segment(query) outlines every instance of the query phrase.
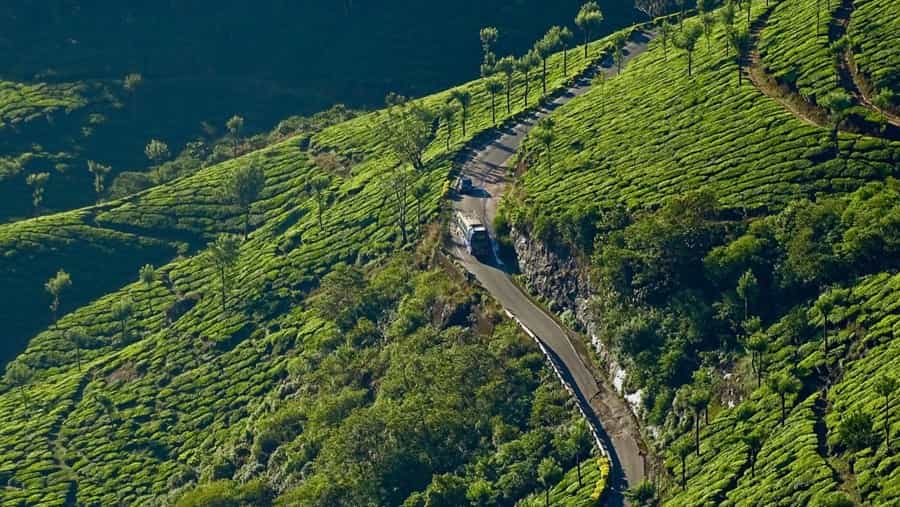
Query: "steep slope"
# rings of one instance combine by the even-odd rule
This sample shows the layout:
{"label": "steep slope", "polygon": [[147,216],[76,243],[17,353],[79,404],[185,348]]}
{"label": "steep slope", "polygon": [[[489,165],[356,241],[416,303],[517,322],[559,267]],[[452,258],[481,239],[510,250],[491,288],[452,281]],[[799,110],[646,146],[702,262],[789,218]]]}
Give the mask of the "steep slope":
{"label": "steep slope", "polygon": [[[635,404],[635,411],[656,436],[660,493],[667,505],[812,505],[839,494],[878,506],[894,503],[897,482],[877,410],[874,382],[881,376],[895,374],[890,348],[894,339],[874,330],[894,321],[896,291],[889,283],[878,297],[871,293],[875,279],[884,284],[896,271],[896,177],[900,161],[900,144],[888,138],[842,132],[832,139],[829,126],[814,126],[740,77],[733,50],[726,56],[726,30],[716,22],[709,51],[702,37],[697,43],[690,76],[686,52],[657,41],[619,75],[554,112],[550,148],[531,135],[518,157],[516,187],[500,208],[501,241],[519,254],[522,282],[569,321],[590,333],[597,360]],[[792,62],[809,77],[834,62],[818,53],[797,55],[779,51],[774,43],[765,58]],[[842,425],[858,409],[873,421],[862,449],[852,449]],[[776,12],[783,18],[798,2],[751,3],[751,26]],[[764,41],[792,41],[791,29],[778,20],[761,31]],[[681,489],[681,461],[676,449],[687,449],[687,488]],[[780,423],[780,392],[785,395],[786,421]],[[835,86],[832,72],[815,86]],[[873,365],[864,375],[854,372],[864,364]],[[822,345],[823,324],[830,344]]]}
{"label": "steep slope", "polygon": [[[0,235],[11,239],[3,254],[13,266],[27,265],[27,259],[43,259],[41,242],[16,244],[21,232],[45,223],[53,224],[53,234],[72,238],[56,246],[59,259],[73,259],[105,231],[116,231],[122,239],[144,241],[163,250],[182,243],[181,255],[158,267],[159,278],[149,289],[105,268],[128,257],[126,266],[156,261],[148,250],[125,253],[118,245],[92,254],[90,261],[70,269],[75,289],[96,273],[107,274],[106,284],[117,287],[62,315],[58,323],[33,337],[15,363],[32,368],[36,377],[20,390],[5,384],[2,430],[4,505],[24,502],[60,505],[73,498],[85,503],[119,501],[145,503],[194,482],[261,474],[252,462],[238,475],[217,469],[218,452],[233,444],[238,454],[229,458],[244,460],[242,431],[269,416],[279,406],[269,397],[290,396],[295,382],[306,383],[303,370],[290,370],[291,358],[300,355],[323,356],[340,352],[330,314],[315,313],[307,296],[339,262],[371,267],[398,250],[397,212],[385,193],[385,183],[399,164],[383,133],[389,115],[379,111],[324,130],[305,143],[292,139],[129,198],[86,209],[2,226]],[[220,277],[200,247],[217,232],[242,230],[242,213],[218,191],[229,172],[242,163],[262,167],[267,181],[262,197],[252,207],[251,234],[240,246],[239,262],[231,271],[226,304],[220,297]],[[465,138],[456,127],[449,151],[446,147],[447,125],[434,123],[423,172],[414,176],[428,191],[420,202],[423,220],[436,214],[453,161],[467,142],[491,126],[490,100],[481,81],[460,86],[473,94]],[[396,326],[398,338],[413,339],[428,319],[428,312],[397,294],[378,307],[370,322],[388,326],[366,332],[377,338]],[[513,483],[500,490],[513,501],[534,488],[533,466],[505,457],[495,467],[501,472],[515,463]],[[354,382],[333,384],[337,394],[342,388],[369,390],[348,411],[374,402],[384,370],[367,376],[352,367],[345,372]],[[298,484],[301,464],[314,458],[306,454],[284,470],[273,461],[268,482],[280,493]],[[314,174],[330,178],[331,199],[325,204],[320,231],[315,198],[302,189]],[[335,152],[346,167],[337,174],[327,174],[312,162],[314,153]],[[549,60],[548,91],[556,90],[571,78],[562,75],[561,54]],[[444,334],[438,323],[455,323],[451,304],[448,315],[434,317],[437,329],[428,339],[442,345],[459,337],[451,330]],[[573,50],[567,57],[571,76],[590,64]],[[36,315],[46,312],[47,301],[36,298],[18,312]],[[38,270],[15,283],[40,288],[46,274]],[[546,431],[530,444],[538,457],[548,455]],[[450,91],[424,98],[419,103],[433,108],[447,101]],[[516,101],[510,114],[518,114],[527,107],[519,100],[523,77],[515,75]],[[120,301],[133,301],[131,317],[116,316],[113,310]],[[418,477],[403,483],[401,493],[428,486],[428,481]],[[88,342],[73,349],[67,330],[86,333]],[[434,461],[434,471],[454,471],[459,462]],[[511,357],[509,374],[533,359]],[[376,494],[347,483],[345,494]],[[14,298],[14,286],[4,282],[5,297]],[[539,75],[531,74],[531,90],[539,90]],[[484,390],[500,389],[503,384],[494,378]],[[327,492],[317,490],[309,493],[327,503]],[[257,456],[264,468],[272,448]],[[488,447],[472,446],[472,460]],[[409,195],[405,201],[412,216],[415,200]],[[527,429],[527,415],[512,421]],[[498,119],[508,117],[504,107],[497,107]],[[421,235],[420,227],[409,227],[412,237]],[[429,295],[429,303],[451,296]],[[454,301],[468,309],[476,301]],[[521,443],[507,451],[518,457]],[[472,310],[460,310],[464,324]],[[481,412],[486,418],[498,412],[492,409]],[[378,354],[378,346],[359,354]],[[404,259],[399,266],[417,269]],[[397,362],[387,357],[384,369]],[[497,446],[509,438],[498,436]]]}
{"label": "steep slope", "polygon": [[[569,0],[551,5],[535,0],[516,2],[458,0],[439,4],[394,0],[379,3],[310,1],[299,4],[281,0],[177,3],[123,5],[116,2],[55,1],[39,6],[31,1],[15,0],[0,6],[0,132],[0,222],[25,217],[33,211],[25,174],[43,172],[51,174],[44,206],[60,211],[90,204],[94,196],[86,161],[93,160],[112,166],[111,177],[126,171],[142,171],[149,167],[143,148],[152,137],[167,142],[174,155],[188,144],[227,134],[225,123],[234,113],[246,117],[245,135],[272,128],[290,115],[308,115],[340,103],[356,108],[380,108],[388,91],[421,97],[477,76],[480,61],[479,28],[495,25],[501,31],[496,53],[523,53],[551,24],[570,24],[580,2]],[[636,13],[628,5],[606,4],[603,34],[629,24]],[[21,167],[17,177],[5,178],[7,159],[16,159]],[[126,75],[141,75],[135,86],[125,83]],[[64,107],[54,99],[65,93]],[[14,100],[15,112],[6,108]]]}

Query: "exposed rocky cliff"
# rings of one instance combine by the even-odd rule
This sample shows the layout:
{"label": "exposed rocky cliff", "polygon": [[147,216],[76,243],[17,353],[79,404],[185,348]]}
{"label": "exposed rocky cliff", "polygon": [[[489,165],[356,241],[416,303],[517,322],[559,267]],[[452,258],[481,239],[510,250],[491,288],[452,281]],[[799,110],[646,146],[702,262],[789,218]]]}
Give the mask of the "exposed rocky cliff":
{"label": "exposed rocky cliff", "polygon": [[552,243],[531,237],[527,232],[513,227],[509,234],[518,260],[518,266],[524,283],[533,295],[547,302],[553,312],[562,317],[566,324],[573,325],[589,337],[604,374],[612,383],[618,392],[626,397],[636,414],[640,403],[640,393],[628,394],[622,391],[626,373],[608,347],[595,336],[594,314],[590,303],[593,291],[590,285],[588,266],[560,240]]}

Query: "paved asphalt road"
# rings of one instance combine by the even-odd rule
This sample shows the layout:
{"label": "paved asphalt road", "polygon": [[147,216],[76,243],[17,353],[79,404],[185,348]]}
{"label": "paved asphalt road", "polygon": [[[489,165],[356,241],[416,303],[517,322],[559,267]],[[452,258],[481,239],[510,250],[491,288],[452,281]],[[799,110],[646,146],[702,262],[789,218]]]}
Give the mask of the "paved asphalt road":
{"label": "paved asphalt road", "polygon": [[[505,309],[517,317],[523,325],[530,329],[549,350],[570,386],[575,388],[575,394],[585,406],[589,405],[592,413],[588,415],[612,455],[613,468],[611,480],[612,492],[607,505],[623,505],[625,501],[623,493],[628,487],[643,481],[645,474],[644,454],[641,448],[638,426],[626,403],[604,381],[586,357],[585,345],[578,342],[539,306],[532,301],[513,281],[506,269],[497,261],[482,262],[469,255],[461,245],[455,244],[453,253]],[[480,216],[485,223],[492,224],[498,203],[507,185],[505,165],[515,153],[527,133],[537,121],[559,106],[588,91],[593,74],[584,77],[559,97],[516,125],[501,130],[481,148],[473,151],[463,165],[462,173],[473,179],[474,191],[454,200],[454,208]],[[653,34],[645,33],[632,38],[625,48],[626,62],[645,50]],[[602,72],[610,78],[616,74],[616,68],[609,59],[593,72]]]}

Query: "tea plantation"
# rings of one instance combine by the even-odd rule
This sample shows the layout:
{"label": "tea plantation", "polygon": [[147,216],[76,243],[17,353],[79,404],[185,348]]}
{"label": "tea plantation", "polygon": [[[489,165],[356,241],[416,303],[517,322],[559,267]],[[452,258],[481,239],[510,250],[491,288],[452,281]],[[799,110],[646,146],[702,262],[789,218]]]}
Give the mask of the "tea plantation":
{"label": "tea plantation", "polygon": [[[831,47],[841,29],[833,17],[841,7],[841,2],[822,2],[795,0],[773,4],[771,14],[761,32],[759,46],[763,64],[778,81],[792,86],[805,98],[814,103],[839,87],[837,83],[837,71]],[[866,30],[863,37],[878,36]]]}
{"label": "tea plantation", "polygon": [[[399,504],[410,494],[433,495],[448,481],[464,492],[472,483],[506,505],[538,488],[534,460],[553,459],[569,468],[577,457],[560,440],[576,414],[535,347],[507,324],[498,327],[497,311],[448,272],[430,270],[437,236],[425,237],[426,225],[440,210],[444,184],[465,144],[492,126],[489,96],[481,80],[459,86],[473,95],[462,137],[457,110],[448,151],[446,120],[434,120],[417,179],[428,190],[416,200],[409,194],[409,234],[422,244],[416,254],[400,247],[396,208],[385,190],[400,165],[384,133],[393,113],[375,112],[300,138],[293,138],[118,201],[0,226],[4,268],[3,299],[17,303],[4,309],[6,321],[20,321],[23,334],[35,320],[45,326],[11,364],[32,374],[21,386],[4,383],[0,432],[2,505],[139,504],[174,501],[199,483],[208,484],[180,500],[186,505],[205,505],[218,494],[256,494],[269,498],[284,493],[286,505]],[[266,184],[249,212],[249,236],[240,243],[236,262],[222,277],[205,245],[222,233],[242,234],[246,214],[222,190],[232,173],[248,164],[262,169]],[[603,53],[607,40],[593,43],[588,61],[574,48],[567,56],[568,76],[563,75],[561,54],[548,61],[548,93],[558,89]],[[540,72],[531,73],[529,105],[522,100],[522,77],[517,72],[510,113],[497,96],[497,122],[535,106],[541,89]],[[60,293],[60,318],[53,323],[43,285],[60,268],[71,274],[71,285]],[[325,177],[328,193],[320,205],[306,182]],[[384,455],[380,466],[356,434],[377,440]],[[451,96],[449,91],[417,100],[416,105],[435,109]],[[132,282],[145,262],[159,266],[148,283]],[[327,168],[314,160],[321,153],[334,153],[340,166]],[[397,474],[415,458],[423,475]],[[345,466],[363,467],[348,475]]]}
{"label": "tea plantation", "polygon": [[[389,95],[387,109],[361,114],[342,110],[286,137],[276,133],[242,151],[235,136],[230,156],[175,172],[161,184],[98,205],[0,224],[0,319],[5,323],[6,374],[0,382],[0,506],[129,505],[489,506],[604,505],[610,463],[594,453],[591,434],[534,343],[513,324],[484,290],[473,286],[445,254],[448,188],[464,158],[536,107],[544,86],[539,60],[527,76],[489,77],[413,100]],[[649,482],[630,485],[631,505],[900,505],[900,468],[897,456],[900,349],[895,333],[900,323],[900,144],[889,130],[859,132],[837,122],[817,127],[756,87],[736,50],[758,51],[761,67],[810,103],[853,84],[840,80],[830,45],[845,29],[852,41],[848,52],[867,89],[897,91],[896,0],[744,2],[737,5],[733,26],[724,26],[719,2],[700,2],[701,16],[661,18],[650,28],[651,46],[612,78],[597,77],[589,91],[558,108],[530,132],[510,168],[516,180],[501,204],[497,227],[502,245],[542,243],[566,265],[522,266],[522,281],[545,300],[560,294],[574,265],[590,296],[567,309],[564,321],[589,332],[605,353],[590,357],[603,369],[615,358],[652,451],[646,459]],[[0,130],[89,106],[78,87],[0,87]],[[546,95],[557,94],[599,59],[612,58],[632,27],[590,44],[588,57],[577,45],[547,58]],[[873,109],[856,105],[859,115],[875,121]],[[552,282],[532,285],[535,270]],[[743,43],[734,32],[751,29]]]}
{"label": "tea plantation", "polygon": [[[858,48],[854,48],[853,58],[871,91],[886,90],[897,90],[900,85],[900,72],[895,64],[900,58],[900,48],[894,43],[896,31],[900,26],[900,21],[894,13],[896,5],[876,0],[861,0],[856,2],[849,27],[849,37]],[[895,102],[894,108],[895,112],[898,107]]]}
{"label": "tea plantation", "polygon": [[[500,232],[550,245],[559,255],[575,257],[593,292],[586,305],[562,309],[588,312],[581,322],[628,372],[624,388],[641,399],[637,411],[657,442],[656,482],[632,491],[636,502],[659,501],[666,505],[835,505],[894,505],[899,501],[894,442],[884,429],[886,413],[896,431],[896,362],[893,330],[896,319],[896,207],[900,144],[888,138],[840,131],[835,142],[828,124],[818,128],[782,106],[741,75],[718,10],[713,10],[710,50],[701,32],[692,54],[691,74],[683,43],[659,38],[618,77],[599,84],[557,111],[541,133],[528,137],[518,159],[519,180],[502,205]],[[809,101],[841,88],[831,50],[824,41],[839,3],[797,1],[750,3],[750,27],[763,26],[758,41],[764,67],[780,78],[786,77]],[[856,2],[849,23],[855,59],[880,50],[883,76],[900,67],[895,36],[877,34],[893,22],[896,1]],[[735,19],[736,30],[747,29],[746,1]],[[821,37],[815,38],[815,6],[821,7]],[[702,22],[696,17],[684,20],[685,33]],[[574,487],[570,478],[559,490]],[[674,41],[681,36],[676,19]],[[682,455],[686,482],[682,486]]]}

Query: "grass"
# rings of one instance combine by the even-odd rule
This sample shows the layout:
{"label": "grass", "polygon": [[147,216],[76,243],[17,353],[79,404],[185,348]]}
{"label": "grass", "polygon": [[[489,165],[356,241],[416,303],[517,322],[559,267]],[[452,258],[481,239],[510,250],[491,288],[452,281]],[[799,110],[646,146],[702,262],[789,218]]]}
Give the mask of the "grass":
{"label": "grass", "polygon": [[[375,112],[315,133],[307,147],[294,138],[124,199],[96,206],[0,226],[4,263],[29,269],[4,280],[4,299],[21,301],[14,314],[28,322],[47,314],[48,298],[41,293],[44,280],[61,266],[72,274],[73,294],[81,292],[83,300],[63,301],[64,313],[57,326],[36,333],[18,359],[36,369],[36,380],[27,387],[29,403],[25,408],[18,392],[6,388],[0,397],[4,409],[0,425],[0,451],[5,489],[0,504],[38,503],[60,506],[72,491],[80,503],[144,503],[186,483],[191,470],[211,464],[221,446],[238,438],[254,416],[266,412],[289,359],[274,351],[303,350],[330,338],[321,323],[300,310],[308,293],[337,262],[368,264],[394,253],[398,236],[392,215],[382,203],[379,178],[398,163],[384,143],[379,125],[388,117]],[[241,230],[241,212],[224,201],[217,188],[234,166],[249,163],[260,164],[268,180],[262,198],[253,205],[253,232],[242,246],[230,298],[232,310],[222,313],[215,274],[202,255],[201,246],[218,232]],[[426,217],[434,217],[441,207],[440,191],[465,143],[491,127],[488,100],[481,82],[463,85],[474,93],[466,139],[456,127],[453,148],[446,152],[443,125],[426,153],[426,171],[419,176],[432,190],[423,204]],[[314,201],[302,192],[303,182],[320,171],[310,160],[315,151],[333,151],[352,162],[347,176],[333,176],[334,198],[324,214],[325,232],[318,229]],[[75,353],[62,337],[66,329],[84,327],[92,342],[82,352],[83,371],[76,370]],[[169,283],[156,282],[149,291],[134,282],[138,265],[154,261]],[[135,310],[126,335],[112,318],[111,305],[123,298],[132,298]],[[199,301],[171,325],[164,325],[163,311],[189,294],[199,294]],[[557,90],[570,78],[561,74],[561,56],[552,57],[548,89]],[[587,65],[576,49],[569,53],[570,75]],[[449,91],[421,99],[429,107],[445,101]],[[595,58],[606,43],[602,40],[591,47]],[[512,116],[526,110],[517,99]],[[498,118],[507,118],[505,105],[498,107]]]}

